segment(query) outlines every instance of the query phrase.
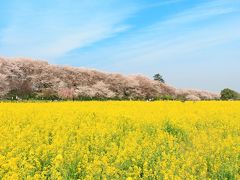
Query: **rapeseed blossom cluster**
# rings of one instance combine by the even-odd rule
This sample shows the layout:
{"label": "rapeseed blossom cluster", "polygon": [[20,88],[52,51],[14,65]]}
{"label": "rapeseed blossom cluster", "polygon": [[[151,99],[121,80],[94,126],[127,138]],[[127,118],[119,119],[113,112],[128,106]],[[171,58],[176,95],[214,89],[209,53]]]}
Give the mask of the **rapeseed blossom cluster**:
{"label": "rapeseed blossom cluster", "polygon": [[69,102],[37,103],[0,103],[0,179],[101,179],[220,179],[240,179],[240,102],[173,102],[126,102],[110,101],[108,102]]}

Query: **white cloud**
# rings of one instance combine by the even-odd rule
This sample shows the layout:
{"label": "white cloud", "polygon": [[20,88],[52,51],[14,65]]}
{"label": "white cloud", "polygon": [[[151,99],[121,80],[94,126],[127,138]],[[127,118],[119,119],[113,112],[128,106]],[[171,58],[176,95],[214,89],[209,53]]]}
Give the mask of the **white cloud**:
{"label": "white cloud", "polygon": [[166,21],[158,22],[137,32],[126,37],[117,43],[113,45],[105,47],[100,47],[94,50],[94,54],[81,54],[77,57],[80,59],[93,59],[97,62],[100,57],[102,65],[102,59],[106,60],[106,66],[105,68],[117,70],[121,70],[131,68],[131,64],[136,66],[146,64],[156,63],[160,61],[175,59],[177,55],[180,56],[189,53],[194,53],[197,51],[219,45],[234,41],[240,38],[240,25],[239,16],[233,17],[230,19],[219,21],[208,22],[199,27],[192,26],[192,23],[202,20],[207,20],[216,16],[233,13],[239,10],[234,4],[233,1],[225,1],[213,1],[205,3],[200,6],[195,7],[191,9],[175,15]]}
{"label": "white cloud", "polygon": [[137,11],[137,7],[128,2],[125,6],[117,6],[118,2],[109,0],[107,4],[102,1],[75,1],[71,3],[64,1],[54,0],[54,4],[48,3],[47,6],[44,3],[42,8],[40,4],[27,3],[19,4],[13,4],[14,11],[9,11],[9,19],[8,26],[1,32],[0,49],[3,55],[18,56],[27,56],[50,59],[59,57],[72,49],[84,47],[101,40],[113,36],[118,33],[127,30],[128,26],[122,22],[133,13]]}
{"label": "white cloud", "polygon": [[235,7],[233,3],[233,1],[229,0],[228,1],[222,0],[215,0],[211,1],[207,1],[209,2],[202,4],[204,5],[197,6],[191,9],[178,14],[174,16],[169,20],[163,23],[165,24],[177,25],[187,23],[196,21],[203,20],[217,16],[231,13],[239,11],[239,8]]}
{"label": "white cloud", "polygon": [[127,1],[113,0],[94,0],[90,1],[86,0],[77,1],[69,0],[54,0],[50,1],[44,0],[38,2],[28,1],[9,1],[8,8],[8,14],[4,18],[8,20],[8,25],[5,29],[1,29],[0,44],[0,51],[2,55],[11,56],[24,56],[36,58],[42,58],[51,60],[56,59],[77,48],[83,48],[105,39],[110,38],[120,33],[128,30],[131,26],[123,22],[135,13],[144,9],[178,2],[181,0],[167,0],[156,3],[138,3],[134,0]]}

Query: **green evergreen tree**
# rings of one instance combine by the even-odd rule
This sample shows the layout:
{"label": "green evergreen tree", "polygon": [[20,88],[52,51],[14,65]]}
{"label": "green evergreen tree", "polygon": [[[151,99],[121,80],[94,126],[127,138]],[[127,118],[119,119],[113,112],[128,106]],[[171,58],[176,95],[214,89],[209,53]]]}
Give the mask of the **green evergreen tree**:
{"label": "green evergreen tree", "polygon": [[160,76],[159,72],[157,75],[156,73],[153,77],[155,81],[159,81],[160,82],[165,83],[165,81],[162,76],[161,74]]}
{"label": "green evergreen tree", "polygon": [[221,91],[221,99],[224,100],[231,100],[229,99],[234,100],[235,100],[239,99],[240,95],[235,91],[228,88],[227,88]]}

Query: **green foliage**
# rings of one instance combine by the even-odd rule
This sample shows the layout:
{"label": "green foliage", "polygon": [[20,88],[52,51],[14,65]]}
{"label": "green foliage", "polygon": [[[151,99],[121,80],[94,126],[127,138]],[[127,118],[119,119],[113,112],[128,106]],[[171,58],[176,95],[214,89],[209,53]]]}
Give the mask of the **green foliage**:
{"label": "green foliage", "polygon": [[99,97],[95,96],[97,97],[83,96],[79,96],[77,97],[73,100],[82,101],[106,101],[113,100],[117,101],[122,100],[126,100],[126,98],[112,97],[113,98]]}
{"label": "green foliage", "polygon": [[171,95],[162,95],[158,97],[157,100],[175,100],[175,97]]}
{"label": "green foliage", "polygon": [[236,100],[240,98],[240,95],[235,91],[228,88],[227,88],[221,91],[221,99],[224,100]]}
{"label": "green foliage", "polygon": [[156,73],[153,77],[155,81],[159,81],[160,82],[165,83],[165,81],[162,76],[161,74],[160,76],[159,72],[157,75]]}
{"label": "green foliage", "polygon": [[52,101],[57,100],[61,100],[57,95],[51,94],[53,95],[46,96],[42,96],[40,95],[35,98],[37,100],[43,100]]}

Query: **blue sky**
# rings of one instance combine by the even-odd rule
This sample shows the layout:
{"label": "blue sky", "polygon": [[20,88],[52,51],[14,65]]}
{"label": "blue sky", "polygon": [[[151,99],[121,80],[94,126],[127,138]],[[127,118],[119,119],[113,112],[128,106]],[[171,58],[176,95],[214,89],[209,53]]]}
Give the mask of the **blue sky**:
{"label": "blue sky", "polygon": [[0,55],[14,57],[28,57],[47,60],[51,63],[87,67],[109,72],[117,72],[125,74],[144,74],[150,77],[155,73],[161,73],[169,84],[181,88],[203,89],[217,92],[226,87],[240,91],[240,0],[120,0],[43,0],[39,1],[29,0],[0,0]]}

